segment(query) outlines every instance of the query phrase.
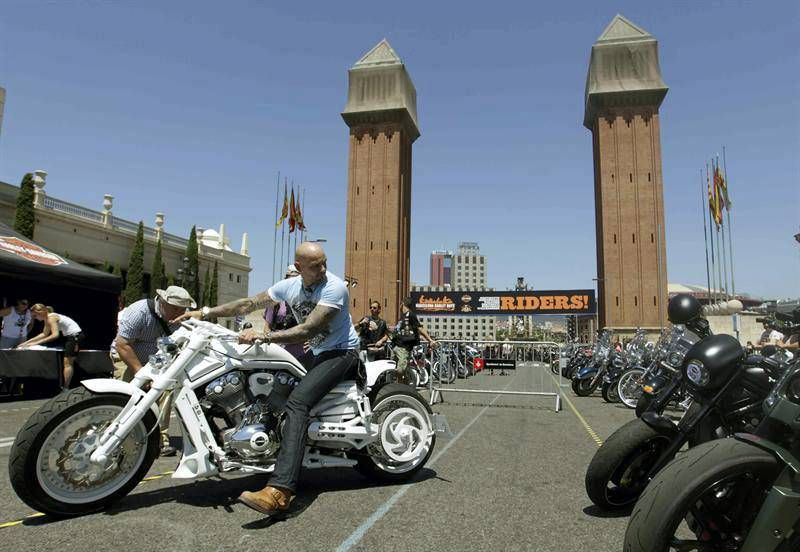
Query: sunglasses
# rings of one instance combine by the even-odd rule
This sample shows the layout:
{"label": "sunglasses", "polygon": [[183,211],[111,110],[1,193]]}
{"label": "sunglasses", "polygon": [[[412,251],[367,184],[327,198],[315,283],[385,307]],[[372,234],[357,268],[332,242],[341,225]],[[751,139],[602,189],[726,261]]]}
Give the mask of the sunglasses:
{"label": "sunglasses", "polygon": [[381,307],[379,306],[374,306],[370,308],[373,310],[381,310]]}

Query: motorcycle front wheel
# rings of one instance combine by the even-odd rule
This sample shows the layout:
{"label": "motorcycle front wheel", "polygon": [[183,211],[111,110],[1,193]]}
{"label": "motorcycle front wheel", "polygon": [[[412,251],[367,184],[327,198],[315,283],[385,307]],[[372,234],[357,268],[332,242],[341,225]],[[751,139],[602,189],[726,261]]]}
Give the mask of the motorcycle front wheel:
{"label": "motorcycle front wheel", "polygon": [[629,408],[635,409],[640,396],[643,394],[642,382],[642,378],[644,371],[640,369],[631,369],[624,373],[620,378],[618,382],[618,389],[617,394],[623,404]]}
{"label": "motorcycle front wheel", "polygon": [[147,473],[159,452],[160,438],[155,415],[150,411],[132,430],[111,456],[107,464],[101,466],[90,462],[89,458],[99,445],[99,437],[128,402],[129,396],[114,394],[95,394],[83,387],[77,387],[46,402],[28,421],[16,437],[9,456],[9,474],[13,489],[28,506],[50,515],[61,517],[82,515],[102,510],[132,490]]}
{"label": "motorcycle front wheel", "polygon": [[592,383],[593,378],[587,378],[583,379],[572,379],[572,388],[576,395],[583,397],[589,396],[593,393],[596,388]]}
{"label": "motorcycle front wheel", "polygon": [[432,418],[432,410],[423,397],[405,385],[391,384],[382,387],[371,397],[372,409],[372,423],[380,424],[379,439],[366,447],[366,455],[359,456],[356,469],[365,476],[375,479],[394,482],[407,480],[420,470],[426,463],[433,451],[436,439]]}
{"label": "motorcycle front wheel", "polygon": [[[781,470],[781,466],[773,455],[755,446],[733,439],[725,439],[702,444],[679,456],[669,464],[652,480],[632,511],[625,537],[623,549],[627,552],[666,552],[670,550],[739,550],[764,500]],[[779,550],[771,546],[779,543],[771,542],[769,550]]]}
{"label": "motorcycle front wheel", "polygon": [[635,503],[647,484],[647,475],[650,469],[670,444],[670,439],[638,419],[634,419],[621,427],[610,436],[596,452],[587,469],[585,480],[586,493],[593,503],[604,510],[611,511],[629,508]]}
{"label": "motorcycle front wheel", "polygon": [[604,400],[609,403],[620,403],[620,398],[618,392],[618,388],[616,380],[611,382],[604,382],[601,389],[601,393]]}

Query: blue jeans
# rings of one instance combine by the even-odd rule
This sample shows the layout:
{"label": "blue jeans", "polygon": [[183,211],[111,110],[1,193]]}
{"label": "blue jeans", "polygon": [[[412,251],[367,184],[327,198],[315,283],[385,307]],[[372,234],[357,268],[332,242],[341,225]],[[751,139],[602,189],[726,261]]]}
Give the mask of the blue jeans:
{"label": "blue jeans", "polygon": [[295,493],[306,445],[310,410],[331,390],[342,381],[355,378],[358,364],[358,355],[356,350],[326,351],[315,357],[314,365],[289,395],[285,408],[286,418],[281,446],[277,459],[275,470],[269,481],[269,485]]}

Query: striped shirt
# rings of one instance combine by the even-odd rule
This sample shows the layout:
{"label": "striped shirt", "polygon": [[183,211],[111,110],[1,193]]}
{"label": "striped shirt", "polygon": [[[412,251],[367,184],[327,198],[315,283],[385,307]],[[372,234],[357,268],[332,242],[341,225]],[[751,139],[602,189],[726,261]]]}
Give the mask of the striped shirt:
{"label": "striped shirt", "polygon": [[[119,313],[117,337],[121,337],[129,343],[140,362],[144,365],[147,361],[150,355],[154,354],[157,350],[156,340],[165,335],[162,326],[157,319],[151,312],[147,304],[147,299],[142,299],[131,304]],[[157,313],[161,315],[159,302],[156,300],[155,308]],[[174,332],[180,324],[173,324],[168,327]],[[110,349],[116,354],[116,348],[113,342]]]}

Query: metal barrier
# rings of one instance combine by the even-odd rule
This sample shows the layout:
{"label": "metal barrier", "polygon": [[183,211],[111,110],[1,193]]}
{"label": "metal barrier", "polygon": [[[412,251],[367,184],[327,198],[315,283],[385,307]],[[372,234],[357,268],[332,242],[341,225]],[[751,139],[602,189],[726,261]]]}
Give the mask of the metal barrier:
{"label": "metal barrier", "polygon": [[[529,341],[485,341],[441,340],[438,347],[427,352],[430,362],[430,377],[428,383],[430,405],[443,401],[443,392],[456,393],[553,397],[555,401],[555,412],[561,411],[561,388],[564,384],[559,365],[561,345],[555,342]],[[507,376],[510,370],[534,370],[533,390],[524,391],[491,389],[478,386],[469,388],[460,386],[458,382],[477,375],[481,377]]]}

